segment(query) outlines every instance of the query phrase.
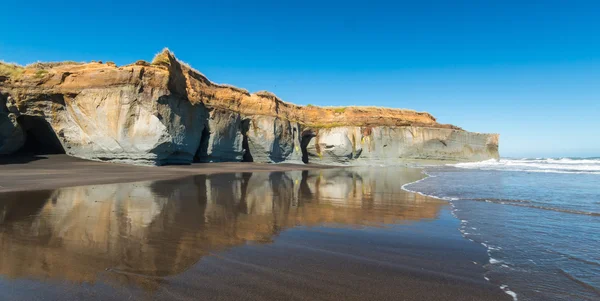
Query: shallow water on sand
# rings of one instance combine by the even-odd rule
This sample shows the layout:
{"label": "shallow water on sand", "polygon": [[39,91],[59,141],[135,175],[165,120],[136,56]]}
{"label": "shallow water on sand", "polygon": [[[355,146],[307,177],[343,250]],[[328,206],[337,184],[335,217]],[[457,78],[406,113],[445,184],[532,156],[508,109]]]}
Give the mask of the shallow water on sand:
{"label": "shallow water on sand", "polygon": [[484,247],[463,238],[458,230],[460,222],[451,216],[448,203],[402,190],[402,184],[415,181],[423,177],[419,169],[385,168],[334,169],[329,170],[201,175],[174,180],[72,187],[41,191],[0,193],[0,300],[65,300],[70,299],[103,300],[147,299],[160,300],[234,299],[351,300],[379,299],[430,300],[505,300],[508,296],[483,279],[483,266],[488,260]]}
{"label": "shallow water on sand", "polygon": [[487,247],[490,258],[486,275],[492,283],[503,286],[506,290],[517,294],[518,300],[600,300],[600,173],[600,159],[532,159],[506,160],[459,164],[455,167],[430,168],[427,172],[431,177],[404,187],[408,189],[451,200],[454,214],[461,220],[461,230],[466,237]]}

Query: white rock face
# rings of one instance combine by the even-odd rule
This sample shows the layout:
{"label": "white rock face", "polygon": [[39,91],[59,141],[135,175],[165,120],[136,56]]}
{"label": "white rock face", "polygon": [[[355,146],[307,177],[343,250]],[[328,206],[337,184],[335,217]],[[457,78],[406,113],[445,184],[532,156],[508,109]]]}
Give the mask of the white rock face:
{"label": "white rock face", "polygon": [[347,164],[351,165],[396,163],[408,159],[421,159],[475,161],[498,157],[498,135],[481,134],[452,129],[404,126],[400,127],[381,126],[377,127],[339,127],[315,129],[306,128],[298,123],[272,116],[253,115],[247,116],[230,110],[207,108],[202,104],[192,104],[187,100],[164,90],[157,89],[142,93],[134,86],[86,89],[72,98],[61,96],[50,99],[37,99],[27,102],[22,113],[8,102],[0,116],[0,154],[9,154],[19,149],[24,143],[24,131],[17,121],[17,114],[44,118],[67,154],[86,159],[147,165],[186,164],[195,160],[202,162],[249,161],[265,163],[304,162],[327,164]]}
{"label": "white rock face", "polygon": [[67,154],[85,159],[126,163],[153,165],[187,163],[191,162],[199,146],[207,114],[206,109],[200,105],[193,105],[187,100],[157,90],[147,94],[140,94],[134,86],[121,87],[84,90],[73,99],[65,98],[53,101],[64,102],[62,106],[54,105],[51,101],[41,100],[28,103],[27,110],[22,114],[33,116],[43,116],[57,136]]}
{"label": "white rock face", "polygon": [[308,144],[306,149],[310,162],[325,164],[383,164],[396,163],[408,159],[468,161],[475,161],[498,158],[498,136],[491,134],[481,134],[451,129],[416,127],[340,127],[328,129],[319,129]]}
{"label": "white rock face", "polygon": [[300,133],[299,125],[296,123],[269,116],[252,116],[247,119],[245,128],[248,146],[248,153],[253,162],[269,163],[290,162],[301,162],[302,154],[299,137]]}
{"label": "white rock face", "polygon": [[196,156],[200,162],[221,162],[242,161],[244,153],[243,145],[242,125],[242,121],[241,117],[238,113],[230,111],[214,110],[210,112],[206,131],[200,131],[202,138],[202,142],[197,152]]}

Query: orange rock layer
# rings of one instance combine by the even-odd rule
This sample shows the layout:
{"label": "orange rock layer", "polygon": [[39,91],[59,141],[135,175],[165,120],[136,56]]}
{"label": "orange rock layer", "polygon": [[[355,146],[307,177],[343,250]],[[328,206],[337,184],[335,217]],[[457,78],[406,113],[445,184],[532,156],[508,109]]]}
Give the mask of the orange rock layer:
{"label": "orange rock layer", "polygon": [[[0,88],[10,90],[18,105],[30,98],[37,97],[41,94],[53,95],[60,94],[65,96],[76,95],[85,89],[101,88],[130,85],[138,86],[140,90],[149,89],[167,91],[185,97],[193,104],[201,103],[208,107],[228,110],[247,115],[259,115],[276,117],[314,127],[361,126],[418,126],[440,128],[461,129],[451,125],[439,124],[431,114],[412,110],[371,107],[331,107],[301,106],[282,101],[275,94],[264,91],[253,93],[231,86],[213,83],[198,71],[177,60],[171,52],[164,50],[150,63],[139,61],[130,65],[118,67],[112,63],[103,63],[95,62],[82,64],[72,63],[38,63],[21,69],[16,76],[0,76]],[[19,110],[26,110],[20,106]]]}

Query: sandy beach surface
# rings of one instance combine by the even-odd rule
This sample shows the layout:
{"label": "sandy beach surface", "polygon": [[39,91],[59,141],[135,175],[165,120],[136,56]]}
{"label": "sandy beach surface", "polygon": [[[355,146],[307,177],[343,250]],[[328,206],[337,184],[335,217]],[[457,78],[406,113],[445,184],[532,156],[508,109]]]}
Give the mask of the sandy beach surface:
{"label": "sandy beach surface", "polygon": [[43,159],[18,163],[5,161],[0,166],[0,300],[513,300],[495,285],[484,280],[485,266],[489,259],[483,247],[464,238],[457,229],[461,223],[452,216],[446,202],[401,190],[401,186],[424,177],[419,169],[399,167],[324,168],[317,166],[272,165],[247,163],[196,164],[188,166],[142,167],[84,161],[63,156],[48,156]]}
{"label": "sandy beach surface", "polygon": [[214,163],[206,163],[186,165],[154,166],[140,166],[92,161],[80,159],[64,155],[41,155],[30,157],[0,157],[0,192],[49,189],[72,186],[129,182],[151,180],[170,179],[199,174],[213,174],[220,173],[307,170],[322,169],[331,167],[313,164],[269,164],[238,162]]}

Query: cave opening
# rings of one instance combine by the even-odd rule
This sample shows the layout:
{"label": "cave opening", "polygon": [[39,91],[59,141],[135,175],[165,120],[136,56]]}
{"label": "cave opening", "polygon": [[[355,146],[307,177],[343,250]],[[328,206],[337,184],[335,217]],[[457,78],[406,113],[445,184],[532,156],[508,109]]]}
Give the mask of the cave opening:
{"label": "cave opening", "polygon": [[243,120],[241,124],[242,128],[241,127],[242,137],[243,135],[242,145],[243,153],[242,162],[254,162],[253,157],[250,151],[248,138],[247,134],[249,130],[250,124],[250,120]]}
{"label": "cave opening", "polygon": [[302,133],[301,144],[300,143],[302,155],[302,161],[306,164],[310,163],[309,162],[309,156],[307,148],[310,142],[315,136],[315,134],[311,131],[306,131]]}
{"label": "cave opening", "polygon": [[196,163],[204,162],[203,160],[208,154],[208,148],[210,136],[210,131],[206,125],[202,131],[199,146],[194,157],[193,162]]}
{"label": "cave opening", "polygon": [[22,115],[17,118],[17,120],[25,132],[26,138],[24,146],[20,149],[18,153],[23,154],[43,155],[56,154],[64,154],[66,153],[57,135],[52,128],[49,122],[43,117]]}

